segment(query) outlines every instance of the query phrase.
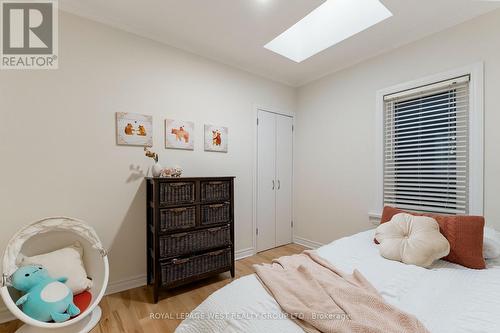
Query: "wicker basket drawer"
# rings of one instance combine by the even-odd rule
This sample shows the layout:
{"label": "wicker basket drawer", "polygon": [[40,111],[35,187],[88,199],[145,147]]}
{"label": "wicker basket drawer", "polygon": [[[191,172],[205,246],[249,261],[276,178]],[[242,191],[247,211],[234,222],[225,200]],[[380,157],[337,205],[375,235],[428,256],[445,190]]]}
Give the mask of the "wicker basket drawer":
{"label": "wicker basket drawer", "polygon": [[195,226],[196,222],[196,206],[187,207],[166,209],[160,209],[160,229],[162,232],[174,230],[178,229],[182,229],[191,228]]}
{"label": "wicker basket drawer", "polygon": [[166,182],[159,184],[160,194],[160,204],[165,205],[171,205],[180,204],[191,203],[195,201],[195,182]]}
{"label": "wicker basket drawer", "polygon": [[205,205],[201,206],[201,224],[206,225],[224,223],[230,222],[231,218],[230,209],[230,202],[225,202],[227,203]]}
{"label": "wicker basket drawer", "polygon": [[201,200],[205,202],[214,201],[230,200],[231,190],[231,181],[206,181],[201,183]]}
{"label": "wicker basket drawer", "polygon": [[183,259],[175,259],[169,262],[163,263],[161,265],[161,277],[162,285],[169,285],[179,281],[198,276],[202,274],[211,272],[225,268],[229,268],[232,262],[231,253],[231,248],[217,251]]}
{"label": "wicker basket drawer", "polygon": [[160,257],[169,257],[187,254],[198,251],[203,251],[230,245],[230,225],[208,229],[187,233],[174,234],[161,237],[159,242],[160,248]]}

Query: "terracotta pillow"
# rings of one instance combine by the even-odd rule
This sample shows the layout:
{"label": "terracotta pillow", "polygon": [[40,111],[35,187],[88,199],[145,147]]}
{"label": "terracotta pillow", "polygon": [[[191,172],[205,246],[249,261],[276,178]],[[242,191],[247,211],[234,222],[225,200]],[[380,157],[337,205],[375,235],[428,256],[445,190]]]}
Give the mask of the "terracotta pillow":
{"label": "terracotta pillow", "polygon": [[390,221],[394,215],[401,213],[405,213],[417,216],[427,216],[433,218],[438,222],[441,232],[449,242],[451,247],[449,255],[442,259],[473,269],[486,269],[486,264],[483,255],[483,239],[485,222],[484,217],[478,216],[445,215],[431,214],[421,214],[412,212],[408,212],[388,206],[384,207],[381,220],[381,224]]}

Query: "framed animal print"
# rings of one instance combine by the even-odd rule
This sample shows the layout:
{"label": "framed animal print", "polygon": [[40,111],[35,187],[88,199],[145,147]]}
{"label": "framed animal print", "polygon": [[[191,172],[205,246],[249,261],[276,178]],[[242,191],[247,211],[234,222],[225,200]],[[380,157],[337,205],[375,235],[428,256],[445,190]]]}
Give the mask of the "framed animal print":
{"label": "framed animal print", "polygon": [[170,119],[165,119],[165,142],[166,148],[175,149],[194,150],[194,123],[189,121],[174,120]]}
{"label": "framed animal print", "polygon": [[153,143],[153,131],[152,116],[132,113],[116,112],[116,123],[117,145],[123,145],[152,147]]}
{"label": "framed animal print", "polygon": [[205,143],[204,144],[204,150],[207,151],[217,152],[221,152],[228,153],[228,128],[226,127],[210,125],[205,124],[204,131],[205,129],[204,139]]}

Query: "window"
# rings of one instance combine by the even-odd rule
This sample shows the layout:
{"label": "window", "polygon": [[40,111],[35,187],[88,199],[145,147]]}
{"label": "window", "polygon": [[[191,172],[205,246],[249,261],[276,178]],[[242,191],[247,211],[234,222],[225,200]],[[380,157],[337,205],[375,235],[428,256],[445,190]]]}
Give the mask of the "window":
{"label": "window", "polygon": [[470,135],[469,124],[470,99],[469,92],[470,76],[466,75],[453,79],[384,96],[383,165],[383,204],[410,210],[450,214],[469,214],[469,164],[470,150],[469,139]]}

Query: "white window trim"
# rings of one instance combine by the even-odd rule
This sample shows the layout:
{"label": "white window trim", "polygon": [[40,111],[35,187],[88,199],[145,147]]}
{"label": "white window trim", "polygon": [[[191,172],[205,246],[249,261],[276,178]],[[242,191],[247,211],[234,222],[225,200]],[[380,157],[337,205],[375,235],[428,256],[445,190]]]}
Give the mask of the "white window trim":
{"label": "white window trim", "polygon": [[386,88],[378,91],[376,98],[376,121],[375,154],[376,182],[374,198],[371,211],[369,213],[369,220],[374,224],[378,224],[380,219],[383,208],[383,139],[384,117],[384,96],[411,89],[447,80],[466,75],[470,75],[469,94],[470,92],[469,135],[469,214],[482,216],[484,211],[484,95],[484,63],[480,62],[468,66],[405,83]]}

